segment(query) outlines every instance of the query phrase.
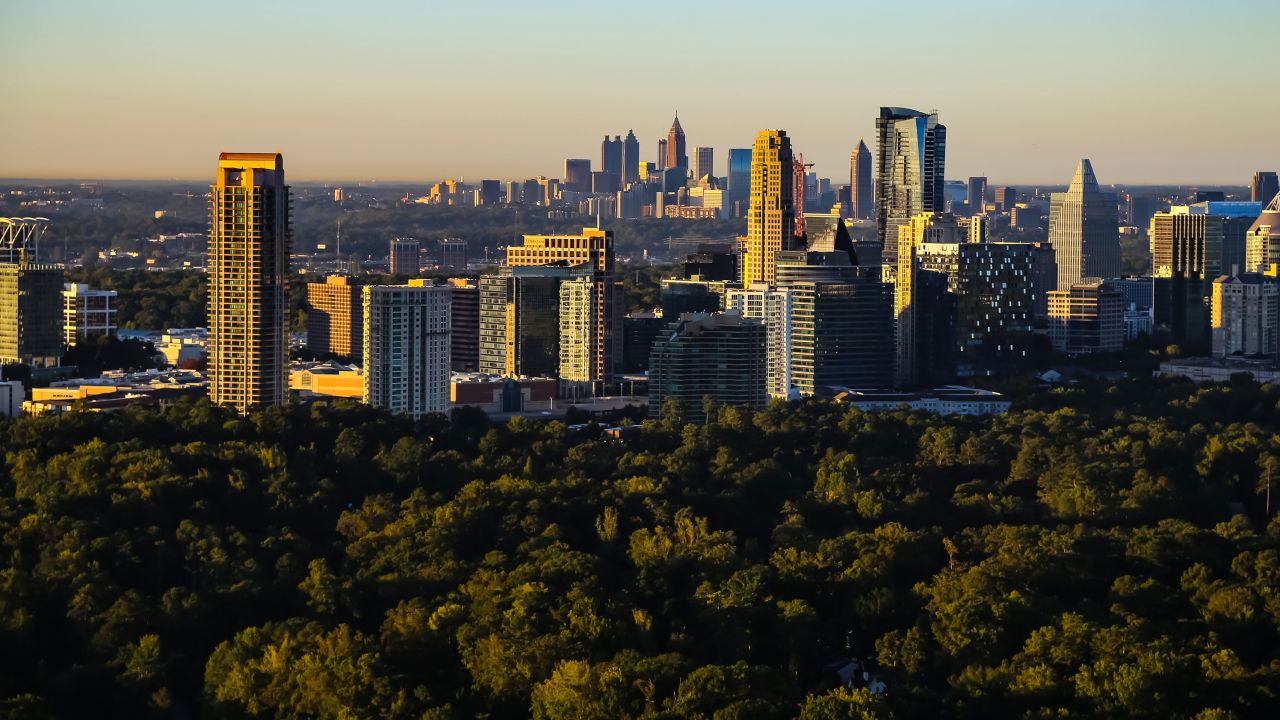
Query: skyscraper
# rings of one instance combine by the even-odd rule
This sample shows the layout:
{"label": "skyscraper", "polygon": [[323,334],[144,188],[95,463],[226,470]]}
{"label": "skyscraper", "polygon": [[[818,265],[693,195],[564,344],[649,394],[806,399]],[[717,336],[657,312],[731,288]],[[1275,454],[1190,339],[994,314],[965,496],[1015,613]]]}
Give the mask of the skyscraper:
{"label": "skyscraper", "polygon": [[591,186],[591,163],[589,159],[566,159],[564,166],[564,189],[579,192],[590,192]]}
{"label": "skyscraper", "polygon": [[696,182],[707,176],[715,178],[713,159],[713,148],[709,147],[694,147],[694,158],[693,177]]}
{"label": "skyscraper", "polygon": [[921,321],[922,309],[930,305],[921,294],[922,276],[937,271],[931,268],[921,268],[920,246],[925,243],[958,245],[964,241],[964,231],[953,215],[924,212],[912,218],[898,230],[894,292],[895,352],[896,381],[899,386],[912,386],[921,381],[936,380],[935,373],[925,370],[935,364],[930,350],[939,344],[923,342],[918,331]]}
{"label": "skyscraper", "polygon": [[858,219],[870,219],[872,216],[875,192],[872,177],[872,156],[864,141],[860,139],[858,146],[851,154],[850,183],[851,216]]}
{"label": "skyscraper", "polygon": [[601,171],[607,173],[614,173],[620,180],[622,176],[623,164],[623,144],[620,136],[615,136],[612,140],[605,134],[601,148]]}
{"label": "skyscraper", "polygon": [[749,202],[750,193],[752,150],[748,148],[733,148],[728,151],[727,190],[729,194],[728,206],[731,217],[740,217],[746,212]]}
{"label": "skyscraper", "polygon": [[664,168],[683,168],[687,171],[689,164],[686,148],[685,134],[680,124],[677,114],[668,133],[665,148],[666,155]]}
{"label": "skyscraper", "polygon": [[1155,213],[1150,220],[1148,233],[1152,258],[1152,275],[1155,288],[1153,310],[1155,324],[1169,331],[1174,342],[1203,341],[1206,337],[1212,282],[1221,275],[1246,271],[1246,231],[1262,209],[1261,204],[1246,202],[1207,202],[1189,206],[1173,206],[1168,211]]}
{"label": "skyscraper", "polygon": [[783,130],[763,130],[757,135],[752,152],[750,204],[748,214],[746,253],[744,260],[744,283],[761,282],[774,283],[776,266],[776,253],[791,249],[794,243],[795,211],[793,207],[793,157],[789,138]]}
{"label": "skyscraper", "polygon": [[437,241],[437,266],[440,271],[466,271],[468,266],[468,245],[466,239],[456,238],[444,238]]}
{"label": "skyscraper", "polygon": [[1120,276],[1120,251],[1118,231],[1117,202],[1115,195],[1101,190],[1089,160],[1082,158],[1066,193],[1052,193],[1050,206],[1049,241],[1055,250],[1058,273],[1057,289],[1066,290],[1084,277],[1112,278]]}
{"label": "skyscraper", "polygon": [[39,262],[37,253],[40,239],[48,222],[48,218],[0,218],[0,363],[20,362],[37,366],[57,365],[63,349],[63,301],[62,296],[64,269],[61,264]]}
{"label": "skyscraper", "polygon": [[1256,171],[1251,184],[1251,200],[1255,202],[1268,203],[1280,193],[1280,181],[1275,171]]}
{"label": "skyscraper", "polygon": [[1012,187],[1003,186],[995,188],[994,197],[995,203],[999,212],[1010,212],[1017,202],[1017,190]]}
{"label": "skyscraper", "polygon": [[967,204],[970,215],[982,214],[984,211],[987,188],[987,178],[984,176],[972,176],[968,178]]}
{"label": "skyscraper", "polygon": [[663,170],[667,167],[666,163],[668,143],[667,139],[659,139],[656,163],[656,170]]}
{"label": "skyscraper", "polygon": [[420,271],[419,256],[420,243],[412,238],[396,238],[391,241],[389,249],[389,272],[394,275],[416,276]]}
{"label": "skyscraper", "polygon": [[285,182],[282,156],[278,153],[221,153],[210,197],[211,216],[208,255],[209,295],[209,361],[210,399],[217,404],[229,405],[242,412],[283,402],[287,385],[288,336],[286,332],[287,284],[290,236],[289,189]]}
{"label": "skyscraper", "polygon": [[430,280],[415,279],[407,285],[365,286],[363,291],[364,348],[363,359],[364,402],[418,419],[429,413],[444,413],[450,408],[450,291],[448,287],[432,285]]}
{"label": "skyscraper", "polygon": [[945,209],[944,184],[946,127],[938,122],[938,115],[899,107],[882,107],[876,123],[878,138],[876,193],[879,224],[878,231],[885,261],[891,264],[897,257],[898,228],[909,222],[911,218],[923,212],[941,212]]}
{"label": "skyscraper", "polygon": [[639,180],[639,143],[633,131],[629,130],[628,134],[623,142],[621,179],[622,188]]}

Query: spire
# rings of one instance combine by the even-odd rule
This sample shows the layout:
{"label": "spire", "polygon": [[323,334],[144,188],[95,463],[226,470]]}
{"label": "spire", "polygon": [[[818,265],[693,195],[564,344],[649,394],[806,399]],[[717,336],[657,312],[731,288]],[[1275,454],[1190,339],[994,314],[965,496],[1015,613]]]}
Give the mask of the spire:
{"label": "spire", "polygon": [[683,134],[683,130],[678,118],[678,111],[676,111],[675,117],[671,128],[671,132],[679,133]]}
{"label": "spire", "polygon": [[1090,161],[1089,159],[1081,159],[1070,185],[1068,192],[1096,192],[1100,189]]}

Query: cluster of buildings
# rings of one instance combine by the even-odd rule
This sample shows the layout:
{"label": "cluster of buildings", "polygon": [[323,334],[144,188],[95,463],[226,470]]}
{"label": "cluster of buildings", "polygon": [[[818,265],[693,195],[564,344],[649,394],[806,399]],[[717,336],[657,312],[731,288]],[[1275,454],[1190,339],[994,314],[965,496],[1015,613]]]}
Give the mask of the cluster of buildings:
{"label": "cluster of buildings", "polygon": [[[465,241],[394,239],[389,246],[389,278],[332,275],[307,284],[307,349],[344,362],[289,364],[290,192],[279,153],[222,153],[210,194],[208,330],[174,331],[160,346],[179,369],[204,355],[210,399],[245,412],[283,402],[288,392],[355,398],[416,418],[467,403],[496,412],[532,411],[609,395],[625,385],[644,384],[653,415],[674,399],[691,419],[700,419],[710,401],[760,408],[772,398],[830,397],[870,409],[903,406],[971,413],[1001,412],[1007,400],[962,384],[1027,373],[1041,343],[1069,355],[1115,352],[1138,335],[1160,333],[1192,347],[1201,342],[1217,358],[1276,359],[1280,327],[1280,203],[1274,173],[1257,173],[1248,203],[1211,195],[1158,211],[1103,189],[1089,160],[1081,160],[1067,189],[1036,205],[1008,186],[989,194],[985,177],[970,178],[961,195],[944,179],[947,135],[937,113],[885,106],[875,121],[875,153],[861,140],[850,156],[850,183],[838,189],[813,176],[783,129],[761,130],[750,149],[729,150],[728,177],[715,177],[711,148],[688,148],[677,117],[654,163],[641,162],[635,133],[603,140],[599,171],[588,160],[568,159],[564,179],[472,186],[449,180],[432,187],[424,201],[444,205],[534,201],[546,205],[581,200],[602,216],[746,216],[745,236],[697,245],[677,276],[662,281],[660,310],[627,314],[611,231],[590,226],[575,234],[523,235],[491,274],[440,281],[419,279],[425,249],[439,269],[466,272],[468,261]],[[0,218],[0,361],[56,365],[64,345],[115,331],[114,293],[62,282],[62,267],[37,260],[42,218]],[[1150,276],[1121,276],[1121,222],[1149,213]],[[1013,227],[1047,215],[1046,236],[1025,243],[992,232],[996,219]],[[40,399],[52,407],[109,393],[91,388]],[[126,400],[139,389],[112,385],[112,402]]]}

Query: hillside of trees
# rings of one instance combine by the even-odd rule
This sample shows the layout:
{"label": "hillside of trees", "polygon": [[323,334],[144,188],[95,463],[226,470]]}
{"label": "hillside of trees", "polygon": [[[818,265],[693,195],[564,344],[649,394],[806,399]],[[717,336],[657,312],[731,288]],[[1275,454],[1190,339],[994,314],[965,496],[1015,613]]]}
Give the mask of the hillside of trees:
{"label": "hillside of trees", "polygon": [[[708,719],[837,718],[1280,718],[1280,531],[1271,484],[1280,468],[1279,388],[1246,382],[1198,387],[1186,382],[1145,380],[1040,392],[1006,416],[984,419],[905,413],[866,414],[832,403],[775,404],[757,414],[723,406],[704,424],[685,424],[677,406],[613,439],[600,430],[518,419],[495,425],[474,411],[414,423],[359,404],[291,405],[242,418],[199,401],[151,410],[0,421],[0,717]],[[869,675],[848,688],[837,673],[856,661]]]}

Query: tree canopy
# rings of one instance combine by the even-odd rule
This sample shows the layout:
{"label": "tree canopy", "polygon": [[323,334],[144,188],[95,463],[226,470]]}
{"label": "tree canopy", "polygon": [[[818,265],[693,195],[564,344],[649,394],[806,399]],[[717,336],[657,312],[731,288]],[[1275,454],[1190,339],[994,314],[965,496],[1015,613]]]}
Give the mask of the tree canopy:
{"label": "tree canopy", "polygon": [[865,412],[828,402],[776,403],[759,412],[716,406],[706,424],[685,424],[676,410],[610,438],[599,429],[517,418],[500,425],[466,409],[417,423],[359,404],[290,405],[240,417],[200,401],[166,407],[0,421],[0,648],[0,717],[619,718],[1268,718],[1280,716],[1280,528],[1266,491],[1280,465],[1279,388],[1240,381],[1222,386],[1147,380],[1038,393],[1006,416],[980,418]]}

